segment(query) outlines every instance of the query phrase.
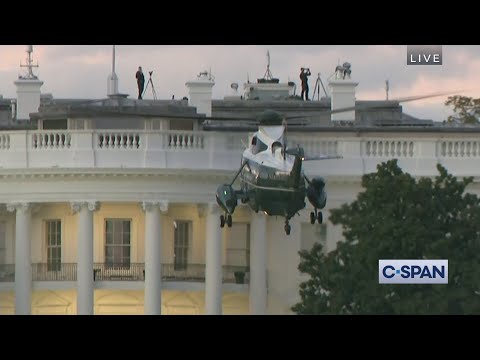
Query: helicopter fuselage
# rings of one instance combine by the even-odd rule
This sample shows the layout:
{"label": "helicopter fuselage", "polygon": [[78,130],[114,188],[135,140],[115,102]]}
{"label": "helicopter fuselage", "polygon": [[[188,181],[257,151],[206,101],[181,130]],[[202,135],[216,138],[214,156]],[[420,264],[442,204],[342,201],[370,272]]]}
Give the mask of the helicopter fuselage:
{"label": "helicopter fuselage", "polygon": [[[285,126],[263,126],[250,137],[250,143],[243,153],[240,167],[230,184],[223,184],[218,187],[216,193],[217,204],[223,209],[224,214],[220,216],[220,226],[224,227],[226,223],[230,228],[232,224],[232,217],[239,200],[243,203],[248,205],[256,212],[262,211],[269,216],[280,216],[285,218],[285,234],[290,234],[289,220],[301,210],[306,207],[306,196],[315,209],[310,214],[310,221],[313,225],[317,221],[322,224],[323,218],[320,209],[324,208],[326,203],[325,179],[318,177],[310,180],[304,175],[302,164],[306,159],[303,148],[299,146],[291,149],[287,149],[284,134]],[[233,185],[238,177],[240,181],[240,190],[234,190]]]}
{"label": "helicopter fuselage", "polygon": [[241,162],[246,164],[243,168],[240,174],[240,179],[241,189],[246,203],[256,212],[262,211],[271,216],[283,216],[287,218],[293,217],[297,212],[305,207],[306,184],[303,178],[303,174],[301,166],[301,159],[288,155],[284,158],[277,158],[266,155],[258,154],[254,156],[246,149]]}

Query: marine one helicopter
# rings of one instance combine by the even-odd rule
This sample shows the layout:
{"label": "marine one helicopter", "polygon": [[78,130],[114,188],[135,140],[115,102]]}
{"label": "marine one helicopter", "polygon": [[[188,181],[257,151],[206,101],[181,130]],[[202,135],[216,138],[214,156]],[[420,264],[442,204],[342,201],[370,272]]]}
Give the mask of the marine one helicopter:
{"label": "marine one helicopter", "polygon": [[[243,153],[241,164],[240,168],[230,184],[223,184],[218,187],[216,193],[216,200],[218,204],[224,211],[224,215],[220,215],[220,226],[232,227],[232,216],[239,201],[246,203],[256,212],[261,211],[270,216],[285,216],[285,231],[288,236],[291,230],[289,220],[306,206],[305,196],[315,209],[310,214],[310,220],[311,224],[324,222],[321,210],[325,207],[327,198],[325,187],[325,180],[321,177],[308,178],[304,173],[302,165],[303,161],[311,160],[337,159],[341,156],[327,156],[307,157],[302,147],[287,148],[285,135],[286,123],[280,114],[272,110],[267,110],[258,117],[259,125],[258,131],[250,136],[249,145]],[[240,190],[235,190],[232,186],[238,177],[240,177]]]}
{"label": "marine one helicopter", "polygon": [[[325,178],[321,177],[308,178],[304,172],[302,165],[304,161],[313,160],[340,159],[342,156],[331,156],[323,155],[312,157],[307,156],[301,146],[287,149],[286,140],[286,121],[280,114],[272,110],[266,110],[257,118],[258,130],[250,136],[248,145],[243,153],[240,168],[230,183],[218,186],[216,193],[216,201],[224,212],[220,217],[220,226],[232,226],[232,216],[237,206],[239,201],[250,206],[256,212],[261,211],[270,216],[285,216],[285,233],[289,236],[291,229],[289,221],[293,216],[306,207],[305,196],[315,210],[310,213],[310,224],[323,223],[323,216],[321,211],[326,205],[327,198]],[[456,91],[409,97],[394,100],[400,103],[420,100],[460,92]],[[360,109],[357,106],[328,111],[331,114]],[[239,176],[240,180],[240,189],[234,190],[233,185]],[[296,116],[290,118],[300,117]]]}

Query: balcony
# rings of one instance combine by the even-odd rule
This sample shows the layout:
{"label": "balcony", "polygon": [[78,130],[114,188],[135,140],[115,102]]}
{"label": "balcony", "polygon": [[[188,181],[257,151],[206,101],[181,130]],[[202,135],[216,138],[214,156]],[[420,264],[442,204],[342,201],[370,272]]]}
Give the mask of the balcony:
{"label": "balcony", "polygon": [[[95,263],[92,270],[92,275],[95,281],[145,281],[145,267],[144,263],[132,263],[128,266],[116,265],[108,265],[104,263]],[[71,263],[51,264],[43,263],[32,264],[32,281],[77,281],[77,263]],[[205,282],[205,264],[189,264],[183,269],[178,269],[172,264],[162,264],[162,281]],[[226,265],[222,267],[223,283],[248,283],[248,278],[249,268],[241,266],[228,266]],[[0,282],[15,282],[15,265],[11,264],[0,265]]]}
{"label": "balcony", "polygon": [[[140,168],[159,169],[177,169],[233,171],[238,169],[240,156],[248,137],[248,133],[238,133],[199,131],[118,130],[114,131],[96,130],[30,130],[5,132],[0,135],[0,168],[5,170],[22,169],[130,169],[135,170]],[[404,170],[419,175],[437,175],[436,162],[442,162],[453,174],[462,176],[475,175],[476,169],[480,168],[480,134],[476,132],[457,133],[430,129],[430,132],[413,131],[405,132],[369,131],[351,132],[330,130],[310,133],[289,133],[288,142],[291,146],[302,145],[308,154],[342,155],[343,159],[322,161],[321,174],[327,176],[360,176],[367,172],[374,171],[378,163],[390,159],[397,158]],[[313,161],[304,165],[310,174],[320,173],[320,167],[318,162]]]}

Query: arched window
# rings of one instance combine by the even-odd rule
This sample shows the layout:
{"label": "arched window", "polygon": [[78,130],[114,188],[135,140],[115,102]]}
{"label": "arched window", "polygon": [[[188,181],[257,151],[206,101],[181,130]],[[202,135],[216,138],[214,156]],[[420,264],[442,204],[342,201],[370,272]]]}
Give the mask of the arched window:
{"label": "arched window", "polygon": [[272,153],[275,154],[277,150],[282,148],[282,144],[280,142],[276,141],[272,144]]}

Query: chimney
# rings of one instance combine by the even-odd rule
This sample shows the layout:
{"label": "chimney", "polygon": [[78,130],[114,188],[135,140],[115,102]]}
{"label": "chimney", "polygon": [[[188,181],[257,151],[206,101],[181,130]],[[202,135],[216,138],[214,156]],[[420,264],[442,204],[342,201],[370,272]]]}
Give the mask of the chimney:
{"label": "chimney", "polygon": [[32,54],[33,52],[33,46],[28,44],[26,52],[28,53],[26,61],[26,65],[20,65],[21,67],[25,67],[28,69],[28,73],[23,76],[19,76],[18,80],[14,82],[17,88],[17,97],[16,120],[29,120],[30,118],[29,114],[32,113],[38,112],[40,104],[40,100],[41,94],[40,89],[44,81],[40,81],[37,76],[33,74],[33,68],[39,66],[33,64]]}
{"label": "chimney", "polygon": [[[355,95],[355,89],[358,84],[359,83],[351,80],[351,65],[347,62],[342,65],[337,66],[335,72],[335,78],[329,81],[329,85],[331,96],[331,109],[332,111],[340,109],[355,107],[356,98]],[[331,122],[340,121],[355,121],[355,110],[334,113],[331,116]]]}
{"label": "chimney", "polygon": [[206,71],[202,71],[197,77],[197,79],[187,82],[186,85],[189,90],[189,105],[197,108],[197,113],[201,114],[205,114],[210,117],[212,112],[212,89],[215,84],[214,79],[212,75]]}

